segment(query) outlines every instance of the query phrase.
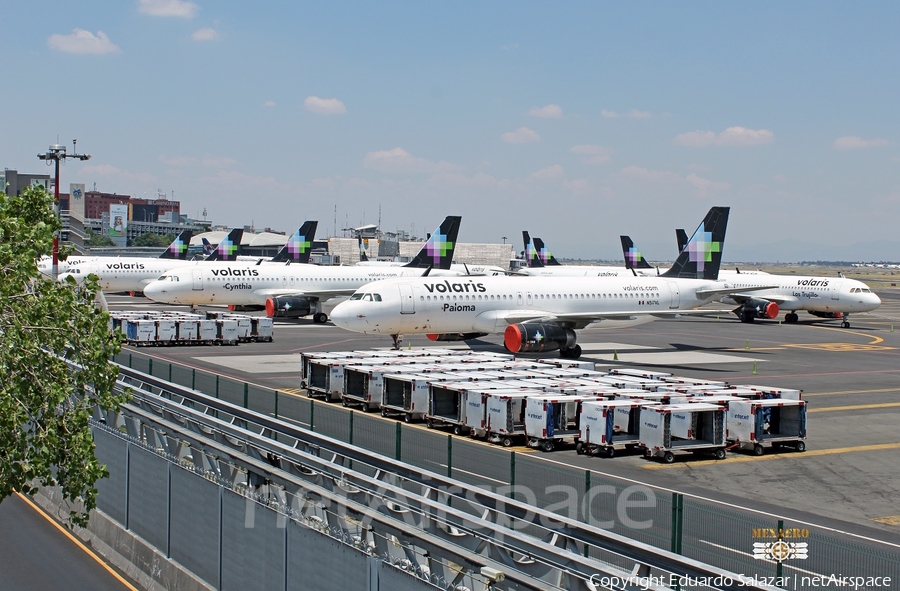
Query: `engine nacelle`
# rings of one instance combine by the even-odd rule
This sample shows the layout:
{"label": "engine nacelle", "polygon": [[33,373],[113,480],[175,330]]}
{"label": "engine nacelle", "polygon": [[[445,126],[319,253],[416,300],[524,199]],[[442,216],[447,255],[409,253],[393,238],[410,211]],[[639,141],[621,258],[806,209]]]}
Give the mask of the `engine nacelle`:
{"label": "engine nacelle", "polygon": [[809,313],[817,317],[831,319],[839,319],[843,318],[842,312],[833,312],[813,311],[809,311]]}
{"label": "engine nacelle", "polygon": [[488,335],[488,333],[470,332],[472,333],[455,333],[433,334],[427,334],[426,337],[432,341],[464,341],[483,337]]}
{"label": "engine nacelle", "polygon": [[507,350],[514,353],[542,352],[560,349],[567,350],[576,346],[576,334],[574,330],[550,324],[539,324],[523,323],[507,326],[504,335],[504,344]]}
{"label": "engine nacelle", "polygon": [[266,309],[266,307],[262,305],[228,305],[228,309],[233,312],[256,311],[261,311]]}
{"label": "engine nacelle", "polygon": [[734,310],[734,313],[741,318],[749,317],[750,318],[773,319],[777,317],[780,310],[777,303],[769,300],[761,299],[750,299],[741,306]]}
{"label": "engine nacelle", "polygon": [[307,316],[311,313],[313,306],[309,298],[285,297],[275,297],[266,299],[265,311],[268,317],[297,318]]}

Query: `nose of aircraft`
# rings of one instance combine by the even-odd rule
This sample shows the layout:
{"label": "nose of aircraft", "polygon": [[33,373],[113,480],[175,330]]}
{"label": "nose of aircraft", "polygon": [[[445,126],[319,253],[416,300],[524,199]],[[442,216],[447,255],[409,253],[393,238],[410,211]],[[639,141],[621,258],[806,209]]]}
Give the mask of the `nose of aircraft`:
{"label": "nose of aircraft", "polygon": [[143,290],[145,297],[155,301],[165,301],[163,295],[165,292],[164,286],[161,281],[155,280],[146,285]]}
{"label": "nose of aircraft", "polygon": [[353,330],[350,325],[351,318],[355,318],[355,313],[350,309],[353,307],[351,302],[347,301],[340,303],[334,307],[331,313],[330,318],[334,325],[349,330]]}

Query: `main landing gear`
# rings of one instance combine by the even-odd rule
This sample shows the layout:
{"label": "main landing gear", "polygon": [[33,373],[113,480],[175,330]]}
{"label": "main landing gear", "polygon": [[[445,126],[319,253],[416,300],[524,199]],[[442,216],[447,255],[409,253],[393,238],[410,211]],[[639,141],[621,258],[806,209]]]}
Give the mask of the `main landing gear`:
{"label": "main landing gear", "polygon": [[582,348],[576,344],[575,346],[567,349],[560,349],[560,357],[570,359],[579,359],[582,353]]}
{"label": "main landing gear", "polygon": [[790,312],[785,315],[785,319],[784,319],[786,323],[791,324],[798,322],[799,317],[798,316],[795,312]]}
{"label": "main landing gear", "polygon": [[400,344],[402,341],[402,336],[398,334],[392,334],[391,337],[393,341],[393,349],[395,350],[399,350],[400,348]]}
{"label": "main landing gear", "polygon": [[321,312],[318,312],[313,315],[313,321],[316,323],[323,323],[327,322],[328,318],[328,317],[325,313]]}

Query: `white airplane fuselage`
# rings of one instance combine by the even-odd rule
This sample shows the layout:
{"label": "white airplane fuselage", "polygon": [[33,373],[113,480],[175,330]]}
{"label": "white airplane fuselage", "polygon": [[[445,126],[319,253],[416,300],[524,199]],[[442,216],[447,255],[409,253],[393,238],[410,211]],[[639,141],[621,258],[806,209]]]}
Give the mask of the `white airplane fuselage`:
{"label": "white airplane fuselage", "polygon": [[[864,283],[854,279],[835,277],[764,275],[753,275],[741,273],[720,278],[721,283],[728,288],[751,288],[775,284],[776,288],[749,292],[747,296],[775,301],[782,310],[792,311],[803,310],[815,312],[847,314],[872,311],[880,306],[882,300]],[[721,298],[724,303],[739,304],[738,300],[728,296]]]}
{"label": "white airplane fuselage", "polygon": [[[420,268],[367,266],[322,266],[302,263],[284,264],[251,265],[213,261],[196,263],[188,267],[181,267],[162,274],[144,288],[144,295],[153,300],[165,303],[191,305],[265,305],[268,298],[278,296],[316,296],[323,294],[322,299],[349,294],[364,284],[382,279],[421,276],[425,270]],[[441,273],[437,269],[431,273]]]}
{"label": "white airplane fuselage", "polygon": [[171,269],[196,264],[195,262],[168,258],[146,257],[80,257],[74,260],[71,256],[66,272],[60,272],[59,279],[64,280],[69,276],[74,277],[77,282],[82,282],[90,273],[98,276],[101,289],[112,292],[127,291],[139,292],[144,290],[145,286]]}
{"label": "white airplane fuselage", "polygon": [[[580,327],[605,317],[626,318],[630,315],[675,314],[680,310],[692,309],[711,300],[697,298],[695,291],[716,285],[710,280],[639,277],[625,278],[569,277],[493,277],[383,281],[364,286],[349,300],[339,303],[332,312],[332,321],[338,326],[356,332],[390,334],[470,333],[502,333],[510,323],[546,318],[556,322],[562,321]],[[381,298],[367,298],[366,294],[377,294]]]}

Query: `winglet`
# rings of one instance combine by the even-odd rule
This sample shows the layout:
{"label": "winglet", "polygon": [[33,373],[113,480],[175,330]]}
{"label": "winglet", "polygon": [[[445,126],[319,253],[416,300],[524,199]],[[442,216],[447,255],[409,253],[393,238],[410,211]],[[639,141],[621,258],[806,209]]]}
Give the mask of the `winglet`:
{"label": "winglet", "polygon": [[186,229],[181,232],[164,252],[160,254],[159,258],[168,259],[186,260],[187,254],[193,234],[193,230]]}
{"label": "winglet", "polygon": [[678,250],[679,254],[682,250],[683,251],[688,241],[688,238],[685,230],[680,228],[676,230],[676,235]]}
{"label": "winglet", "polygon": [[624,257],[626,269],[648,269],[653,267],[645,260],[641,253],[636,247],[630,237],[625,235],[620,235],[620,239]]}
{"label": "winglet", "polygon": [[206,260],[213,261],[221,261],[232,262],[236,260],[239,252],[243,233],[243,229],[236,228],[231,230],[227,236],[223,238]]}
{"label": "winglet", "polygon": [[696,278],[713,280],[717,279],[720,267],[730,207],[712,207],[685,246],[672,266],[662,277]]}
{"label": "winglet", "polygon": [[431,266],[443,270],[449,270],[451,265],[462,216],[447,216],[444,221],[423,246],[419,252],[405,267],[425,268]]}
{"label": "winglet", "polygon": [[305,221],[302,225],[288,240],[280,251],[270,260],[274,262],[280,262],[309,263],[310,255],[318,223],[317,221]]}

